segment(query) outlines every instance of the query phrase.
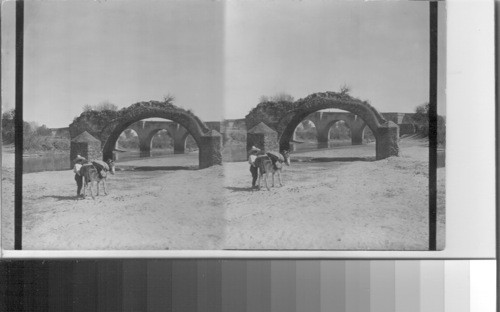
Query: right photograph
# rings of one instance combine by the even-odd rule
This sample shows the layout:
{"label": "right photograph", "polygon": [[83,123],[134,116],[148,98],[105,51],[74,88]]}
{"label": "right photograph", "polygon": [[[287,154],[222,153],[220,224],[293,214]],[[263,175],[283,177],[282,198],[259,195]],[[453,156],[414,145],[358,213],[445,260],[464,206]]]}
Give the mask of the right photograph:
{"label": "right photograph", "polygon": [[222,124],[225,189],[225,232],[222,249],[251,250],[443,250],[445,245],[446,97],[446,5],[438,2],[433,9],[428,2],[395,2],[381,1],[367,2],[341,1],[332,3],[320,2],[273,2],[269,3],[227,2],[225,10],[225,100],[225,119]]}

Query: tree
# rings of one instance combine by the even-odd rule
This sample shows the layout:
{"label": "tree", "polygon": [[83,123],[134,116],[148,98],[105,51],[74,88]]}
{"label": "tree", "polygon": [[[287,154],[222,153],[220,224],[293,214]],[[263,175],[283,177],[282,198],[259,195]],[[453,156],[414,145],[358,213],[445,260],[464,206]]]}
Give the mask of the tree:
{"label": "tree", "polygon": [[418,132],[419,132],[426,137],[429,133],[429,120],[428,115],[429,107],[429,103],[425,103],[420,105],[415,108],[415,113],[413,117],[414,122],[417,124]]}
{"label": "tree", "polygon": [[429,109],[429,103],[425,103],[416,107],[415,110],[416,114],[419,114],[421,116],[425,116],[427,118],[428,113]]}
{"label": "tree", "polygon": [[[429,103],[425,103],[420,105],[415,108],[415,113],[413,117],[414,122],[415,122],[417,127],[417,131],[424,136],[429,136],[429,118],[428,114],[429,110]],[[437,116],[437,141],[439,145],[446,146],[446,118],[442,116]]]}
{"label": "tree", "polygon": [[6,119],[11,120],[13,120],[15,117],[15,109],[11,109],[9,110],[8,110],[2,114],[2,120]]}
{"label": "tree", "polygon": [[340,120],[333,125],[329,131],[330,137],[331,138],[337,140],[345,140],[350,139],[351,135],[350,133],[350,129],[346,124],[344,120]]}
{"label": "tree", "polygon": [[[14,143],[15,137],[15,108],[7,111],[2,114],[2,141],[7,144]],[[23,135],[31,135],[35,132],[37,127],[36,123],[23,121]]]}
{"label": "tree", "polygon": [[273,96],[266,96],[264,95],[259,98],[259,103],[270,102],[292,102],[294,101],[294,97],[291,95],[284,92],[279,92],[281,93],[278,93]]}
{"label": "tree", "polygon": [[350,86],[344,83],[340,88],[340,94],[344,95],[348,95],[351,91],[352,90]]}
{"label": "tree", "polygon": [[164,94],[163,101],[166,103],[173,103],[175,99],[175,96],[170,93],[169,93],[165,95]]}
{"label": "tree", "polygon": [[12,109],[7,111],[2,114],[2,139],[3,143],[9,144],[14,142],[15,136],[15,109]]}
{"label": "tree", "polygon": [[96,108],[98,108],[95,110],[101,111],[108,110],[113,111],[117,111],[118,109],[117,105],[114,104],[106,100],[98,104]]}
{"label": "tree", "polygon": [[312,128],[313,128],[314,124],[309,120],[305,119],[307,120],[303,120],[301,123],[304,130],[308,130]]}
{"label": "tree", "polygon": [[130,129],[126,129],[123,133],[127,139],[129,138],[136,137],[138,136],[136,132],[134,130]]}
{"label": "tree", "polygon": [[[2,139],[3,143],[8,144],[14,143],[15,139],[15,108],[7,111],[2,114]],[[35,122],[31,122],[23,121],[23,138],[30,138],[36,136],[49,136],[53,133],[49,128],[44,125],[40,126]]]}
{"label": "tree", "polygon": [[262,95],[259,99],[259,103],[261,103],[270,102],[270,98],[267,96]]}
{"label": "tree", "polygon": [[116,111],[118,110],[118,106],[114,104],[107,100],[105,100],[96,105],[92,106],[94,105],[85,104],[83,107],[83,110],[84,112],[93,110],[96,111],[107,111],[105,110],[112,111]]}
{"label": "tree", "polygon": [[36,134],[40,136],[48,136],[52,135],[52,130],[51,130],[45,125],[43,125],[36,128]]}

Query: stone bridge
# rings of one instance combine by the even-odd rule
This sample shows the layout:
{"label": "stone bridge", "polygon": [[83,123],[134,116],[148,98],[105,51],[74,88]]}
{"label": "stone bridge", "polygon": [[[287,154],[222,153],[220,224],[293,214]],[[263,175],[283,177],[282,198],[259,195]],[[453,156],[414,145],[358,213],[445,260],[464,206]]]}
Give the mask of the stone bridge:
{"label": "stone bridge", "polygon": [[399,126],[393,121],[384,117],[368,102],[355,98],[344,92],[334,92],[328,91],[314,93],[294,102],[281,101],[276,103],[271,101],[260,103],[246,115],[247,137],[247,150],[253,145],[266,150],[274,150],[278,147],[280,151],[291,150],[290,142],[293,138],[297,126],[314,113],[328,109],[334,109],[346,111],[352,114],[334,115],[314,114],[311,118],[316,120],[318,132],[318,141],[327,141],[329,129],[341,116],[352,129],[353,143],[357,144],[362,141],[362,131],[366,125],[371,129],[376,141],[376,158],[381,159],[399,155],[398,139],[399,135]]}
{"label": "stone bridge", "polygon": [[[366,127],[366,123],[359,116],[352,113],[344,112],[323,112],[319,111],[309,115],[303,120],[308,120],[312,122],[316,128],[318,144],[330,141],[330,130],[338,121],[344,121],[350,130],[352,145],[358,145],[363,144],[364,134]],[[399,126],[399,135],[411,134],[415,133],[415,127],[411,118],[415,114],[401,113],[380,113],[384,118],[393,122]],[[296,129],[293,136],[295,140]]]}
{"label": "stone bridge", "polygon": [[[350,130],[352,145],[358,145],[363,144],[364,134],[366,127],[366,123],[358,116],[354,114],[346,112],[323,112],[319,111],[311,114],[304,119],[312,122],[316,129],[318,143],[325,143],[329,141],[330,130],[338,121],[344,121]],[[142,155],[147,156],[151,154],[151,149],[152,139],[157,132],[162,130],[166,130],[173,141],[175,155],[185,153],[186,141],[189,134],[182,126],[174,122],[168,121],[138,121],[127,128],[136,131],[139,138],[139,146]],[[414,126],[411,120],[412,114],[402,113],[380,113],[383,117],[396,123],[400,128],[400,135],[411,134],[415,132]],[[244,119],[234,119],[232,120],[205,122],[208,128],[218,131],[224,138],[226,133],[235,130],[246,130]],[[293,136],[295,140],[296,129]]]}
{"label": "stone bridge", "polygon": [[[350,130],[351,140],[353,145],[359,145],[363,143],[363,135],[366,124],[361,118],[356,115],[351,113],[337,112],[316,112],[309,115],[303,120],[308,120],[312,122],[315,126],[316,130],[316,134],[318,143],[324,143],[330,141],[330,130],[336,123],[343,120]],[[294,136],[295,140],[296,131],[295,129]]]}
{"label": "stone bridge", "polygon": [[[127,128],[135,131],[138,136],[140,150],[142,155],[150,155],[152,139],[157,132],[162,130],[166,130],[173,141],[174,149],[174,153],[179,154],[185,153],[186,142],[189,132],[179,124],[171,121],[159,121],[141,120],[131,125]],[[348,112],[323,112],[319,111],[311,114],[304,119],[312,122],[316,129],[318,143],[327,142],[330,140],[329,134],[331,128],[337,121],[344,121],[350,130],[351,140],[353,145],[362,144],[366,127],[366,123],[356,115]],[[384,118],[392,121],[398,125],[400,129],[400,135],[411,134],[415,133],[415,126],[412,118],[414,113],[380,113]],[[226,119],[228,120],[205,122],[207,127],[220,133],[225,137],[226,133],[236,130],[246,130],[245,119]],[[70,138],[69,127],[63,128],[52,128],[52,136],[57,137],[65,137]],[[295,139],[296,131],[293,138]]]}
{"label": "stone bridge", "polygon": [[76,153],[88,153],[88,149],[80,141],[73,144],[74,140],[86,132],[85,137],[95,138],[101,142],[101,148],[99,152],[104,160],[111,159],[118,139],[122,132],[133,125],[137,127],[136,131],[143,139],[141,145],[146,149],[149,143],[149,150],[152,135],[160,130],[155,124],[137,123],[144,119],[159,118],[175,121],[175,125],[170,125],[166,131],[170,130],[174,138],[184,139],[191,135],[199,147],[199,169],[222,163],[221,148],[222,140],[219,132],[212,129],[192,112],[176,106],[169,102],[150,101],[148,102],[140,102],[118,111],[87,111],[76,117],[69,127],[69,133],[72,140],[70,159],[73,159]]}
{"label": "stone bridge", "polygon": [[[151,153],[152,140],[155,134],[162,130],[166,130],[173,141],[175,155],[185,153],[186,142],[188,137],[190,134],[186,129],[178,123],[170,121],[158,121],[142,120],[131,125],[127,128],[135,131],[138,136],[140,153],[144,156],[149,156]],[[220,132],[220,122],[205,122],[206,126],[210,129]]]}
{"label": "stone bridge", "polygon": [[[235,119],[211,122],[203,122],[191,112],[167,103],[154,101],[137,103],[119,111],[91,111],[85,112],[75,119],[69,128],[61,128],[53,129],[53,136],[75,138],[86,132],[101,142],[101,151],[103,159],[112,158],[120,134],[127,129],[133,129],[139,138],[141,152],[150,154],[152,138],[159,130],[166,130],[173,139],[175,153],[184,153],[187,136],[192,135],[200,150],[200,169],[221,163],[221,150],[222,141],[221,132],[224,136],[233,131],[247,132],[247,145],[250,144],[248,137],[254,127],[263,122],[269,130],[277,132],[277,143],[280,150],[288,149],[297,127],[303,120],[309,119],[316,126],[318,142],[328,142],[331,127],[342,119],[350,129],[353,144],[362,144],[364,129],[368,126],[372,131],[376,139],[376,150],[378,159],[398,154],[397,136],[401,134],[414,133],[415,129],[412,114],[398,113],[379,113],[370,104],[340,93],[326,92],[313,94],[294,103],[278,103],[268,102],[259,104],[243,119]],[[348,112],[329,112],[325,109],[340,109]],[[153,118],[162,118],[173,121],[160,121],[146,120]]]}

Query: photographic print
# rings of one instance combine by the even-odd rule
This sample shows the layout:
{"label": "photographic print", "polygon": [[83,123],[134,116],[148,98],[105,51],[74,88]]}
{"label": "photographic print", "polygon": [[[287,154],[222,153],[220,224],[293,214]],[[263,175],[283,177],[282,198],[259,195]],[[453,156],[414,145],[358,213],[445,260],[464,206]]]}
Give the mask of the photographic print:
{"label": "photographic print", "polygon": [[[5,2],[2,9],[2,199],[1,237],[3,250],[398,250],[441,250],[445,248],[446,48],[446,5],[442,2],[431,4],[426,1],[226,1],[25,1],[20,15],[15,2]],[[15,84],[18,62],[22,61],[22,86]],[[16,44],[22,43],[22,59],[16,58]],[[22,119],[16,117],[19,101],[21,91]],[[16,34],[16,16],[25,19]]]}

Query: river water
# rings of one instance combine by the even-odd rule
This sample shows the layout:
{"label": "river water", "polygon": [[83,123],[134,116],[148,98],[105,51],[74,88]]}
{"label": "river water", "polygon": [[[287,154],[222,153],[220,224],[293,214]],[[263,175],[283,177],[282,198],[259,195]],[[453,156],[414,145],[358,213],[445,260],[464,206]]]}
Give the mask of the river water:
{"label": "river water", "polygon": [[[45,171],[70,170],[71,168],[69,153],[51,153],[36,156],[23,158],[23,172],[27,173]],[[351,146],[350,141],[331,141],[327,144],[319,144],[314,142],[296,143],[291,144],[292,153],[300,154],[303,152],[314,151],[320,149],[342,149],[342,146]],[[222,151],[223,161],[228,162],[246,161],[246,151],[244,146],[233,147],[225,146]],[[181,154],[174,154],[172,149],[166,149],[162,150],[156,149],[151,151],[151,158],[161,158],[163,163],[169,166],[169,158],[173,163],[183,155]],[[144,158],[139,151],[124,151],[122,152],[116,152],[116,162],[119,163],[143,159]],[[445,150],[438,150],[438,167],[445,167]],[[375,150],[373,150],[373,156],[375,156]],[[193,158],[191,154],[189,157]]]}

